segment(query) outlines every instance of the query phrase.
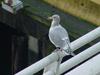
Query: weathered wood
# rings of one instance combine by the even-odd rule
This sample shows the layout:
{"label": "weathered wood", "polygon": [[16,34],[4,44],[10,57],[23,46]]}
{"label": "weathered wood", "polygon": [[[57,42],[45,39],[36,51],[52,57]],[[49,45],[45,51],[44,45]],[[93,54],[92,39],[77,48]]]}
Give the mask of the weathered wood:
{"label": "weathered wood", "polygon": [[90,0],[93,1],[95,3],[100,5],[100,0]]}
{"label": "weathered wood", "polygon": [[[100,16],[99,11],[100,13],[100,6],[92,1],[90,0],[62,0],[64,1],[60,0],[43,0],[46,2],[60,9],[65,12],[67,12],[73,15],[88,21],[98,25],[100,25]],[[96,0],[93,1],[100,3],[100,1],[98,0],[94,1]]]}

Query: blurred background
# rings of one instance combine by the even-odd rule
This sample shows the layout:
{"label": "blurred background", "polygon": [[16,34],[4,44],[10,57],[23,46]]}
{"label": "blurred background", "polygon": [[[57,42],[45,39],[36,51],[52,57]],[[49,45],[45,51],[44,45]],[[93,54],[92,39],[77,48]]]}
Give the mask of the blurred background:
{"label": "blurred background", "polygon": [[[20,0],[23,2],[24,6],[24,7],[15,14],[13,14],[5,10],[0,6],[0,48],[1,52],[0,56],[1,60],[0,62],[1,67],[0,68],[1,72],[0,74],[5,75],[12,75],[17,72],[32,64],[46,56],[52,52],[55,48],[50,42],[48,38],[48,32],[50,25],[50,21],[46,19],[53,14],[59,14],[61,17],[61,23],[66,29],[68,31],[71,42],[85,34],[94,29],[100,25],[100,1],[98,0]],[[100,38],[88,44],[77,50],[74,52],[77,54],[87,48],[92,45],[99,40],[100,40]],[[70,56],[65,56],[62,62],[72,57]],[[42,75],[42,71],[40,71],[40,72],[35,75]],[[0,4],[2,0],[0,0]]]}

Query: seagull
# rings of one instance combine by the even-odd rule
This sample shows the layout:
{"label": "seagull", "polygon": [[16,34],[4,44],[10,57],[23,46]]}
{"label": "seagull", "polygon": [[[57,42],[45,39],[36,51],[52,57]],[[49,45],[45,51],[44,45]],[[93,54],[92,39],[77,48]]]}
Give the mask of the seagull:
{"label": "seagull", "polygon": [[76,56],[75,55],[72,51],[70,44],[70,42],[69,38],[68,33],[65,28],[61,26],[60,21],[60,16],[56,14],[50,17],[47,18],[52,20],[51,25],[49,31],[49,35],[48,35],[51,42],[56,48],[56,50],[66,51],[64,52],[68,55]]}
{"label": "seagull", "polygon": [[56,52],[58,56],[58,60],[56,61],[55,61],[44,68],[44,70],[43,75],[45,75],[45,73],[49,71],[50,72],[51,70],[54,74],[55,75],[60,75],[59,68],[60,70],[60,65],[63,58],[62,54],[66,55],[70,55],[75,56],[75,55],[72,51],[71,47],[70,46],[70,41],[68,35],[68,34],[65,28],[63,28],[60,24],[60,16],[56,14],[52,16],[47,19],[51,19],[52,20],[50,29],[49,30],[49,34],[48,35],[51,42],[56,48],[54,52],[52,53]]}

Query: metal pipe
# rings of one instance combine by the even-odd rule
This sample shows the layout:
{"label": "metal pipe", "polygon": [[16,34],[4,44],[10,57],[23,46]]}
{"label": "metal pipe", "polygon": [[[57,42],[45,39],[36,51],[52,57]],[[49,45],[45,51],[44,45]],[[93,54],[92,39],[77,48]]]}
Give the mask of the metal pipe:
{"label": "metal pipe", "polygon": [[74,66],[77,65],[83,61],[89,58],[99,52],[100,52],[100,42],[98,42],[98,43],[89,48],[84,51],[80,53],[74,57],[65,62],[61,64],[60,69],[60,73],[62,73],[68,70]]}
{"label": "metal pipe", "polygon": [[21,71],[15,74],[16,75],[32,75],[44,68],[46,66],[54,61],[56,61],[58,58],[58,56],[56,52],[51,54],[39,61],[34,64],[33,64]]}
{"label": "metal pipe", "polygon": [[[51,63],[57,60],[58,58],[58,57],[57,53],[51,53],[50,55],[37,62],[34,64],[32,64],[32,65],[17,73],[14,75],[31,75],[39,71]],[[83,36],[71,43],[71,47],[73,51],[88,43],[99,37],[100,37],[100,27],[97,28]],[[64,54],[64,56],[65,56],[65,55]]]}
{"label": "metal pipe", "polygon": [[71,49],[74,51],[79,48],[92,41],[99,37],[100,37],[100,26],[95,29],[89,32],[76,40],[71,43]]}
{"label": "metal pipe", "polygon": [[[82,52],[70,59],[60,65],[60,71],[59,69],[61,75],[62,73],[77,65],[85,60],[99,52],[100,52],[100,42],[96,44]],[[49,71],[44,74],[45,75],[52,75],[50,74],[55,75],[51,73],[54,71]]]}
{"label": "metal pipe", "polygon": [[[100,54],[98,54],[98,55],[89,60],[76,68],[69,72],[64,75],[67,75],[100,75],[100,65],[99,67],[100,63]],[[85,73],[86,74],[84,74],[84,73]]]}

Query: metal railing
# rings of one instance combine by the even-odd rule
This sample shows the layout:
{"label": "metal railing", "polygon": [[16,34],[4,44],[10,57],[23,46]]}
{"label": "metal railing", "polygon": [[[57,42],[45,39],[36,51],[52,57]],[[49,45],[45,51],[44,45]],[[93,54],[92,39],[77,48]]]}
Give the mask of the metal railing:
{"label": "metal railing", "polygon": [[100,65],[99,67],[100,63],[100,54],[99,54],[94,57],[90,59],[81,65],[79,66],[67,73],[64,75],[100,75]]}
{"label": "metal railing", "polygon": [[[74,57],[65,62],[60,65],[60,74],[66,71],[72,67],[76,65],[86,59],[98,52],[99,52],[100,48],[100,42],[98,43],[82,52],[83,53],[80,53]],[[56,52],[54,52],[52,53],[46,57],[35,63],[21,71],[15,74],[16,75],[32,75],[36,73],[44,68],[48,65],[52,63],[53,63],[53,62],[58,60],[58,56]],[[97,28],[83,36],[72,42],[71,45],[72,50],[74,51],[79,48],[92,41],[99,37],[100,37],[100,27]],[[51,70],[47,72],[43,75],[54,75],[53,72],[54,71],[52,71]],[[87,54],[90,56],[85,55]],[[61,56],[66,56],[64,55],[63,55]],[[81,55],[81,59],[80,57]],[[76,62],[77,61],[79,62]]]}

